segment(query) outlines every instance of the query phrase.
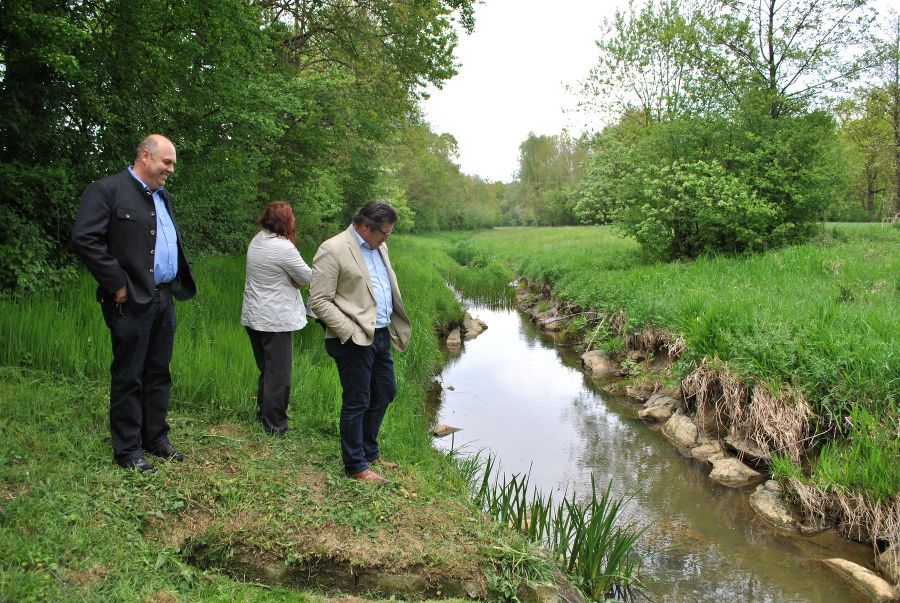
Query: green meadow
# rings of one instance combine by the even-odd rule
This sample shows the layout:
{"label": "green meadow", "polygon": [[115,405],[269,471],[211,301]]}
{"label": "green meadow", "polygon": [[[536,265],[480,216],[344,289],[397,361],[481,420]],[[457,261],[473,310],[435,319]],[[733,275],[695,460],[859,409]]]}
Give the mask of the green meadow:
{"label": "green meadow", "polygon": [[[486,267],[551,285],[555,297],[582,309],[612,314],[625,311],[624,332],[638,333],[648,326],[683,337],[686,348],[675,368],[683,376],[705,358],[726,367],[750,383],[761,383],[775,393],[782,387],[801,388],[812,408],[820,452],[803,470],[822,489],[860,493],[873,500],[891,500],[900,490],[900,474],[894,470],[900,458],[897,427],[900,413],[900,228],[876,225],[827,225],[814,242],[754,255],[703,257],[694,261],[655,264],[644,260],[637,245],[605,227],[537,228],[499,228],[454,241],[452,255],[473,270]],[[605,332],[597,343],[612,350],[622,343],[618,333]],[[803,475],[800,467],[794,467],[792,475]],[[791,464],[778,463],[782,471]]]}
{"label": "green meadow", "polygon": [[337,435],[340,388],[332,360],[323,352],[321,327],[313,323],[295,335],[295,366],[290,415],[291,430],[285,438],[269,438],[254,424],[256,371],[246,333],[239,324],[244,257],[205,256],[195,259],[200,291],[195,299],[177,306],[179,326],[173,365],[174,383],[170,416],[172,441],[188,456],[186,463],[160,462],[160,472],[150,475],[122,471],[112,462],[108,434],[108,334],[94,298],[94,284],[88,274],[57,294],[22,296],[0,302],[0,482],[0,599],[14,601],[322,600],[324,592],[312,586],[303,591],[238,579],[225,570],[234,559],[254,558],[284,567],[313,558],[340,567],[428,567],[437,577],[483,580],[505,565],[495,550],[515,550],[526,554],[531,544],[482,517],[471,495],[471,472],[431,448],[430,421],[423,399],[442,360],[436,329],[459,318],[462,309],[445,283],[450,260],[439,242],[399,238],[392,252],[416,333],[407,352],[395,355],[400,392],[385,421],[381,437],[385,456],[402,463],[386,488],[366,487],[343,477]]}
{"label": "green meadow", "polygon": [[[554,296],[585,312],[624,313],[623,332],[637,333],[650,326],[683,337],[686,349],[672,369],[682,377],[705,358],[771,390],[799,387],[809,399],[821,437],[814,455],[801,467],[775,458],[774,472],[874,500],[891,500],[900,490],[897,409],[900,380],[900,228],[828,226],[815,243],[745,257],[707,257],[691,262],[663,264],[645,262],[636,245],[604,227],[508,228],[478,232],[396,237],[390,249],[416,333],[407,352],[395,355],[400,390],[381,431],[384,455],[401,463],[387,488],[366,488],[342,477],[337,438],[340,386],[331,359],[323,352],[321,328],[312,323],[296,335],[290,433],[284,438],[268,438],[254,424],[256,371],[247,337],[239,323],[244,258],[212,255],[195,258],[200,291],[194,300],[179,304],[171,419],[173,442],[187,453],[186,463],[163,462],[153,476],[121,471],[112,461],[107,429],[109,336],[94,300],[94,282],[86,274],[61,292],[0,299],[0,490],[0,598],[17,601],[196,600],[327,600],[328,592],[314,585],[260,584],[258,575],[238,575],[230,568],[253,559],[285,568],[316,559],[342,567],[423,567],[450,580],[478,576],[490,599],[514,596],[521,579],[545,580],[550,569],[534,552],[534,542],[556,542],[552,553],[563,566],[576,554],[564,537],[576,529],[614,535],[609,548],[569,567],[577,584],[598,598],[609,592],[609,575],[620,576],[616,588],[632,582],[639,564],[627,554],[636,533],[612,531],[619,502],[606,500],[600,487],[590,508],[531,497],[525,477],[500,477],[488,491],[487,470],[433,451],[425,396],[443,359],[436,334],[461,318],[462,309],[447,284],[476,299],[509,304],[511,278],[523,277],[552,286]],[[579,570],[603,563],[623,564],[602,573],[603,583],[579,577]],[[600,332],[595,343],[611,351],[622,346],[621,333]],[[581,529],[568,521],[581,515]]]}

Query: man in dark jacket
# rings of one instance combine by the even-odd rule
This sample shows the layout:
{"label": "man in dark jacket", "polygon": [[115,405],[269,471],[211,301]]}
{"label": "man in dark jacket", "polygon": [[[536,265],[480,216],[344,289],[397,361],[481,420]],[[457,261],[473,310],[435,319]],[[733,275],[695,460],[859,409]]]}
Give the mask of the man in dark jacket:
{"label": "man in dark jacket", "polygon": [[113,359],[111,366],[110,425],[114,458],[121,467],[155,472],[155,467],[144,458],[143,450],[159,457],[183,461],[184,456],[169,442],[167,416],[171,383],[169,366],[173,351],[176,320],[173,299],[188,300],[196,294],[196,288],[191,268],[184,253],[181,235],[174,218],[171,196],[163,187],[176,162],[176,149],[167,138],[154,134],[144,139],[137,148],[134,166],[91,183],[84,192],[72,236],[73,247],[98,283],[97,296],[104,319],[111,332]]}

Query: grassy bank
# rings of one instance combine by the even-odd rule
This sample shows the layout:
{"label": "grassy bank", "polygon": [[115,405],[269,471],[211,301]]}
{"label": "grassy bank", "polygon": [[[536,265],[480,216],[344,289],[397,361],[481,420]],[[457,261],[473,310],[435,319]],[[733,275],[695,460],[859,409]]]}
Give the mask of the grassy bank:
{"label": "grassy bank", "polygon": [[[175,382],[170,415],[173,442],[187,454],[186,463],[160,462],[160,472],[148,476],[120,470],[112,461],[108,435],[108,334],[93,296],[94,283],[86,276],[60,294],[0,301],[0,456],[0,599],[19,601],[325,600],[326,596],[288,570],[359,573],[367,571],[424,572],[428,584],[463,583],[483,593],[488,575],[506,575],[502,551],[517,551],[529,558],[526,541],[483,519],[470,494],[468,479],[453,462],[431,448],[424,394],[441,359],[434,327],[458,319],[461,309],[444,282],[451,263],[440,242],[398,237],[391,250],[416,333],[408,350],[396,357],[399,392],[382,429],[384,456],[401,462],[401,469],[389,472],[390,486],[376,489],[343,478],[337,436],[340,385],[332,362],[322,350],[322,330],[314,323],[295,336],[295,376],[290,411],[291,430],[284,439],[264,436],[254,421],[255,369],[247,336],[238,322],[243,281],[243,257],[203,257],[194,264],[201,293],[192,301],[177,305],[179,328],[172,370]],[[250,566],[264,567],[269,587],[256,584]],[[247,580],[235,573],[235,566],[246,568]],[[288,584],[306,588],[300,594]]]}
{"label": "grassy bank", "polygon": [[866,227],[829,226],[817,242],[747,257],[714,257],[673,264],[648,264],[641,259],[636,245],[604,227],[494,229],[457,242],[453,255],[474,269],[485,265],[552,285],[553,295],[580,310],[621,316],[621,328],[603,328],[595,344],[613,351],[622,347],[623,337],[650,328],[682,337],[686,346],[674,370],[682,378],[706,361],[778,403],[798,404],[809,410],[804,448],[816,453],[805,463],[778,462],[781,474],[801,478],[827,492],[853,493],[875,504],[890,503],[900,492],[900,476],[894,468],[900,459],[897,430],[900,395],[900,229],[875,225]]}

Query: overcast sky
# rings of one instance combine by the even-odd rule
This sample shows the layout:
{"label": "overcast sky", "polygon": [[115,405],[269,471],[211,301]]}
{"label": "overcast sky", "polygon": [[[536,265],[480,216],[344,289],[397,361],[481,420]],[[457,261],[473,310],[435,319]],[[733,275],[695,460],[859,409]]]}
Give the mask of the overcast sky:
{"label": "overcast sky", "polygon": [[[566,84],[575,85],[586,76],[598,57],[595,42],[600,36],[603,19],[612,16],[617,7],[626,8],[627,0],[488,0],[475,8],[475,32],[469,36],[462,34],[456,53],[460,73],[445,84],[442,90],[430,90],[431,97],[422,104],[425,116],[436,133],[451,133],[459,143],[458,162],[463,172],[490,180],[511,181],[518,166],[518,148],[531,131],[539,135],[556,135],[565,127],[574,135],[583,131],[587,117],[572,113],[577,99],[565,90]],[[880,8],[900,8],[900,0],[878,0],[872,3]]]}

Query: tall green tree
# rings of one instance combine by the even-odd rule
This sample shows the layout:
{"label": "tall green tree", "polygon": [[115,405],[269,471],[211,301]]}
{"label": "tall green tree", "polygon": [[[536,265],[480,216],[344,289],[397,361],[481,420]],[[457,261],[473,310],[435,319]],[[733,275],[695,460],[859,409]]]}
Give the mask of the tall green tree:
{"label": "tall green tree", "polygon": [[736,104],[742,101],[749,88],[762,93],[772,118],[803,111],[825,93],[844,89],[877,59],[874,55],[866,52],[875,15],[864,0],[720,0],[707,3],[696,16],[700,36],[696,60],[708,78],[719,82]]}
{"label": "tall green tree", "polygon": [[573,210],[572,188],[581,175],[586,158],[586,145],[584,139],[575,140],[564,130],[558,135],[547,136],[530,133],[527,139],[521,143],[519,148],[518,193],[520,200],[519,220],[542,225],[561,225],[574,224],[576,220]]}

